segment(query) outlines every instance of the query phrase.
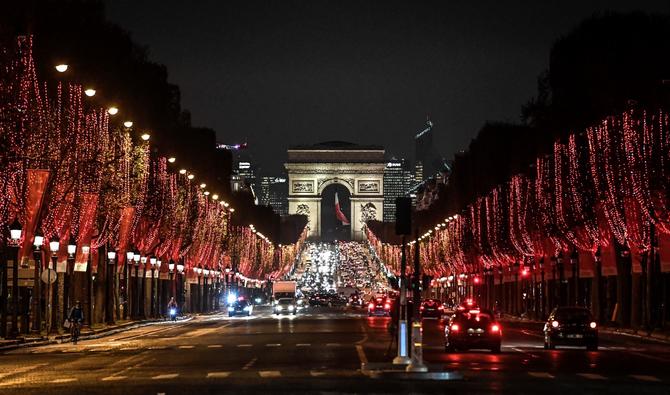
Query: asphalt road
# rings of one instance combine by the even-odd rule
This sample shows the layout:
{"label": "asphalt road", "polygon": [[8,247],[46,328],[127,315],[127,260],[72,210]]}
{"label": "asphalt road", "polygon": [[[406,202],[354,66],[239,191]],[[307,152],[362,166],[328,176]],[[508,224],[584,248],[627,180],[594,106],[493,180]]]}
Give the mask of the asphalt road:
{"label": "asphalt road", "polygon": [[442,337],[443,323],[438,320],[424,320],[424,356],[431,369],[457,372],[463,376],[462,380],[447,381],[361,371],[361,362],[385,362],[393,358],[396,349],[389,350],[389,337],[386,330],[388,318],[369,318],[361,312],[352,310],[319,309],[292,317],[275,317],[262,308],[251,317],[203,316],[185,322],[157,324],[131,330],[100,339],[82,341],[77,345],[63,344],[13,350],[0,354],[0,394],[112,393],[116,394],[239,393],[356,393],[365,392],[388,393],[440,393],[458,391],[465,393],[655,393],[670,394],[670,345],[648,342],[629,337],[601,335],[601,349],[595,352],[573,349],[543,350],[538,327],[519,323],[504,323],[503,352],[496,355],[481,351],[447,354],[443,350]]}

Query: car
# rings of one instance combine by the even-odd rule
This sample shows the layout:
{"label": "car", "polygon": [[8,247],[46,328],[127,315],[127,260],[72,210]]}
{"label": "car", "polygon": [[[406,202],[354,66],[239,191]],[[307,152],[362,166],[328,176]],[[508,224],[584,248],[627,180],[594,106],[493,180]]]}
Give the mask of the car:
{"label": "car", "polygon": [[360,307],[364,306],[364,302],[362,298],[358,295],[353,295],[351,296],[350,296],[348,304],[353,307]]}
{"label": "car", "polygon": [[443,314],[443,306],[441,302],[437,299],[425,299],[422,303],[420,307],[420,313],[423,318],[441,318]]}
{"label": "car", "polygon": [[230,318],[236,315],[243,315],[250,316],[252,312],[253,308],[252,304],[248,301],[244,299],[238,300],[232,303],[228,306],[228,314]]}
{"label": "car", "polygon": [[368,316],[390,316],[390,313],[392,304],[390,299],[381,297],[376,297],[369,302],[368,307]]}
{"label": "car", "polygon": [[585,346],[587,350],[596,351],[598,348],[598,326],[591,313],[587,308],[581,307],[559,307],[555,308],[550,314],[543,328],[544,344],[544,349],[554,349],[558,345],[562,345]]}
{"label": "car", "polygon": [[274,314],[282,314],[286,313],[292,315],[296,313],[297,309],[295,300],[291,298],[282,298],[278,300],[274,306]]}
{"label": "car", "polygon": [[458,350],[483,349],[487,349],[494,353],[499,353],[501,349],[502,335],[502,326],[495,318],[491,311],[479,309],[468,309],[470,310],[457,311],[449,321],[445,328],[445,352],[452,352]]}

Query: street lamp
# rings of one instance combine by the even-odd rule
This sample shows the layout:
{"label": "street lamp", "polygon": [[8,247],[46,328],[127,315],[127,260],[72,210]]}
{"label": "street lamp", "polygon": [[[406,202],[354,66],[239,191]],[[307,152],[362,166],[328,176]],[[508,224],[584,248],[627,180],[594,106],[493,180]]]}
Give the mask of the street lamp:
{"label": "street lamp", "polygon": [[16,218],[10,226],[10,245],[11,255],[13,262],[12,271],[13,275],[12,284],[12,299],[13,311],[12,316],[10,336],[14,338],[18,336],[19,291],[18,276],[18,269],[19,265],[18,260],[18,255],[19,245],[22,234],[22,227]]}
{"label": "street lamp", "polygon": [[119,111],[118,107],[112,106],[108,108],[107,111],[109,115],[116,115]]}
{"label": "street lamp", "polygon": [[35,262],[34,275],[34,288],[33,290],[34,294],[32,300],[33,318],[31,331],[38,334],[41,330],[41,294],[40,290],[41,284],[41,249],[44,243],[44,237],[40,229],[38,229],[34,237],[33,245],[34,247],[33,254]]}
{"label": "street lamp", "polygon": [[96,92],[96,90],[92,88],[89,88],[84,91],[84,92],[86,96],[91,97],[95,96]]}
{"label": "street lamp", "polygon": [[126,121],[123,123],[124,127],[129,128],[131,128],[132,127],[134,123],[131,121]]}
{"label": "street lamp", "polygon": [[59,73],[63,73],[67,71],[68,69],[68,65],[66,64],[59,64],[55,66],[55,68]]}
{"label": "street lamp", "polygon": [[150,134],[146,133],[144,133],[140,136],[143,141],[148,141],[150,138]]}
{"label": "street lamp", "polygon": [[151,317],[155,317],[155,310],[156,305],[155,296],[155,288],[154,281],[155,271],[157,264],[157,258],[155,257],[150,258],[151,277],[150,282],[151,280],[151,286],[150,309],[150,315]]}
{"label": "street lamp", "polygon": [[169,274],[169,280],[171,296],[172,297],[174,298],[175,294],[175,289],[173,279],[173,273],[175,266],[174,262],[171,258],[168,264]]}
{"label": "street lamp", "polygon": [[178,281],[176,286],[177,288],[177,302],[181,308],[182,306],[184,295],[184,275],[183,277],[184,266],[181,262],[176,265],[177,273],[177,279]]}
{"label": "street lamp", "polygon": [[108,263],[106,287],[107,286],[107,306],[105,310],[106,321],[109,325],[114,324],[113,305],[114,299],[113,286],[114,267],[116,256],[116,251],[110,248],[107,253]]}

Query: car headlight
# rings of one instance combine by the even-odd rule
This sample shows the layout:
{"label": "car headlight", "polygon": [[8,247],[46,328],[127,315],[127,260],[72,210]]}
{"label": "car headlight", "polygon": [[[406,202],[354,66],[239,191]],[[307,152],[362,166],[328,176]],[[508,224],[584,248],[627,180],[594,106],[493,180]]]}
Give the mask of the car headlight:
{"label": "car headlight", "polygon": [[260,299],[262,298],[259,297],[255,298],[255,302],[258,304],[260,304],[262,300]]}
{"label": "car headlight", "polygon": [[282,310],[282,306],[281,305],[277,305],[276,308],[276,310]]}
{"label": "car headlight", "polygon": [[229,312],[231,312],[235,310],[233,306],[229,306],[228,309]]}
{"label": "car headlight", "polygon": [[242,309],[245,311],[250,311],[251,309],[251,307],[250,306],[246,306]]}
{"label": "car headlight", "polygon": [[293,305],[289,305],[288,308],[289,311],[293,311],[294,310],[294,306]]}

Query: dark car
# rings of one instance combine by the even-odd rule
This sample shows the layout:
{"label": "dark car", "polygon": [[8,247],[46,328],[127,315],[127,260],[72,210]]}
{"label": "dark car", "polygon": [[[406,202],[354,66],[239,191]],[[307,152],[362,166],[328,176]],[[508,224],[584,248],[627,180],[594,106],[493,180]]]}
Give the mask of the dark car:
{"label": "dark car", "polygon": [[390,299],[382,297],[377,297],[372,299],[368,305],[368,316],[389,316],[392,314],[390,313],[392,304]]}
{"label": "dark car", "polygon": [[250,316],[253,308],[250,302],[246,300],[238,300],[229,305],[228,310],[228,314],[230,318],[236,315],[243,315]]}
{"label": "dark car", "polygon": [[598,350],[598,332],[597,325],[588,309],[581,307],[556,307],[549,316],[543,330],[544,334],[544,349],[553,349],[558,345],[563,345],[584,346],[589,350]]}
{"label": "dark car", "polygon": [[313,294],[309,299],[309,305],[312,306],[327,306],[328,304],[328,295],[324,294]]}
{"label": "dark car", "polygon": [[420,313],[422,317],[427,318],[441,318],[443,314],[443,307],[441,301],[434,299],[427,299],[422,302],[420,309]]}
{"label": "dark car", "polygon": [[353,307],[360,307],[364,306],[364,303],[363,298],[362,298],[358,295],[351,295],[349,299],[349,305]]}
{"label": "dark car", "polygon": [[482,349],[488,349],[495,353],[499,353],[501,349],[502,329],[501,325],[497,322],[492,312],[487,310],[471,309],[472,310],[457,311],[451,319],[445,329],[445,351],[450,352],[457,350]]}

